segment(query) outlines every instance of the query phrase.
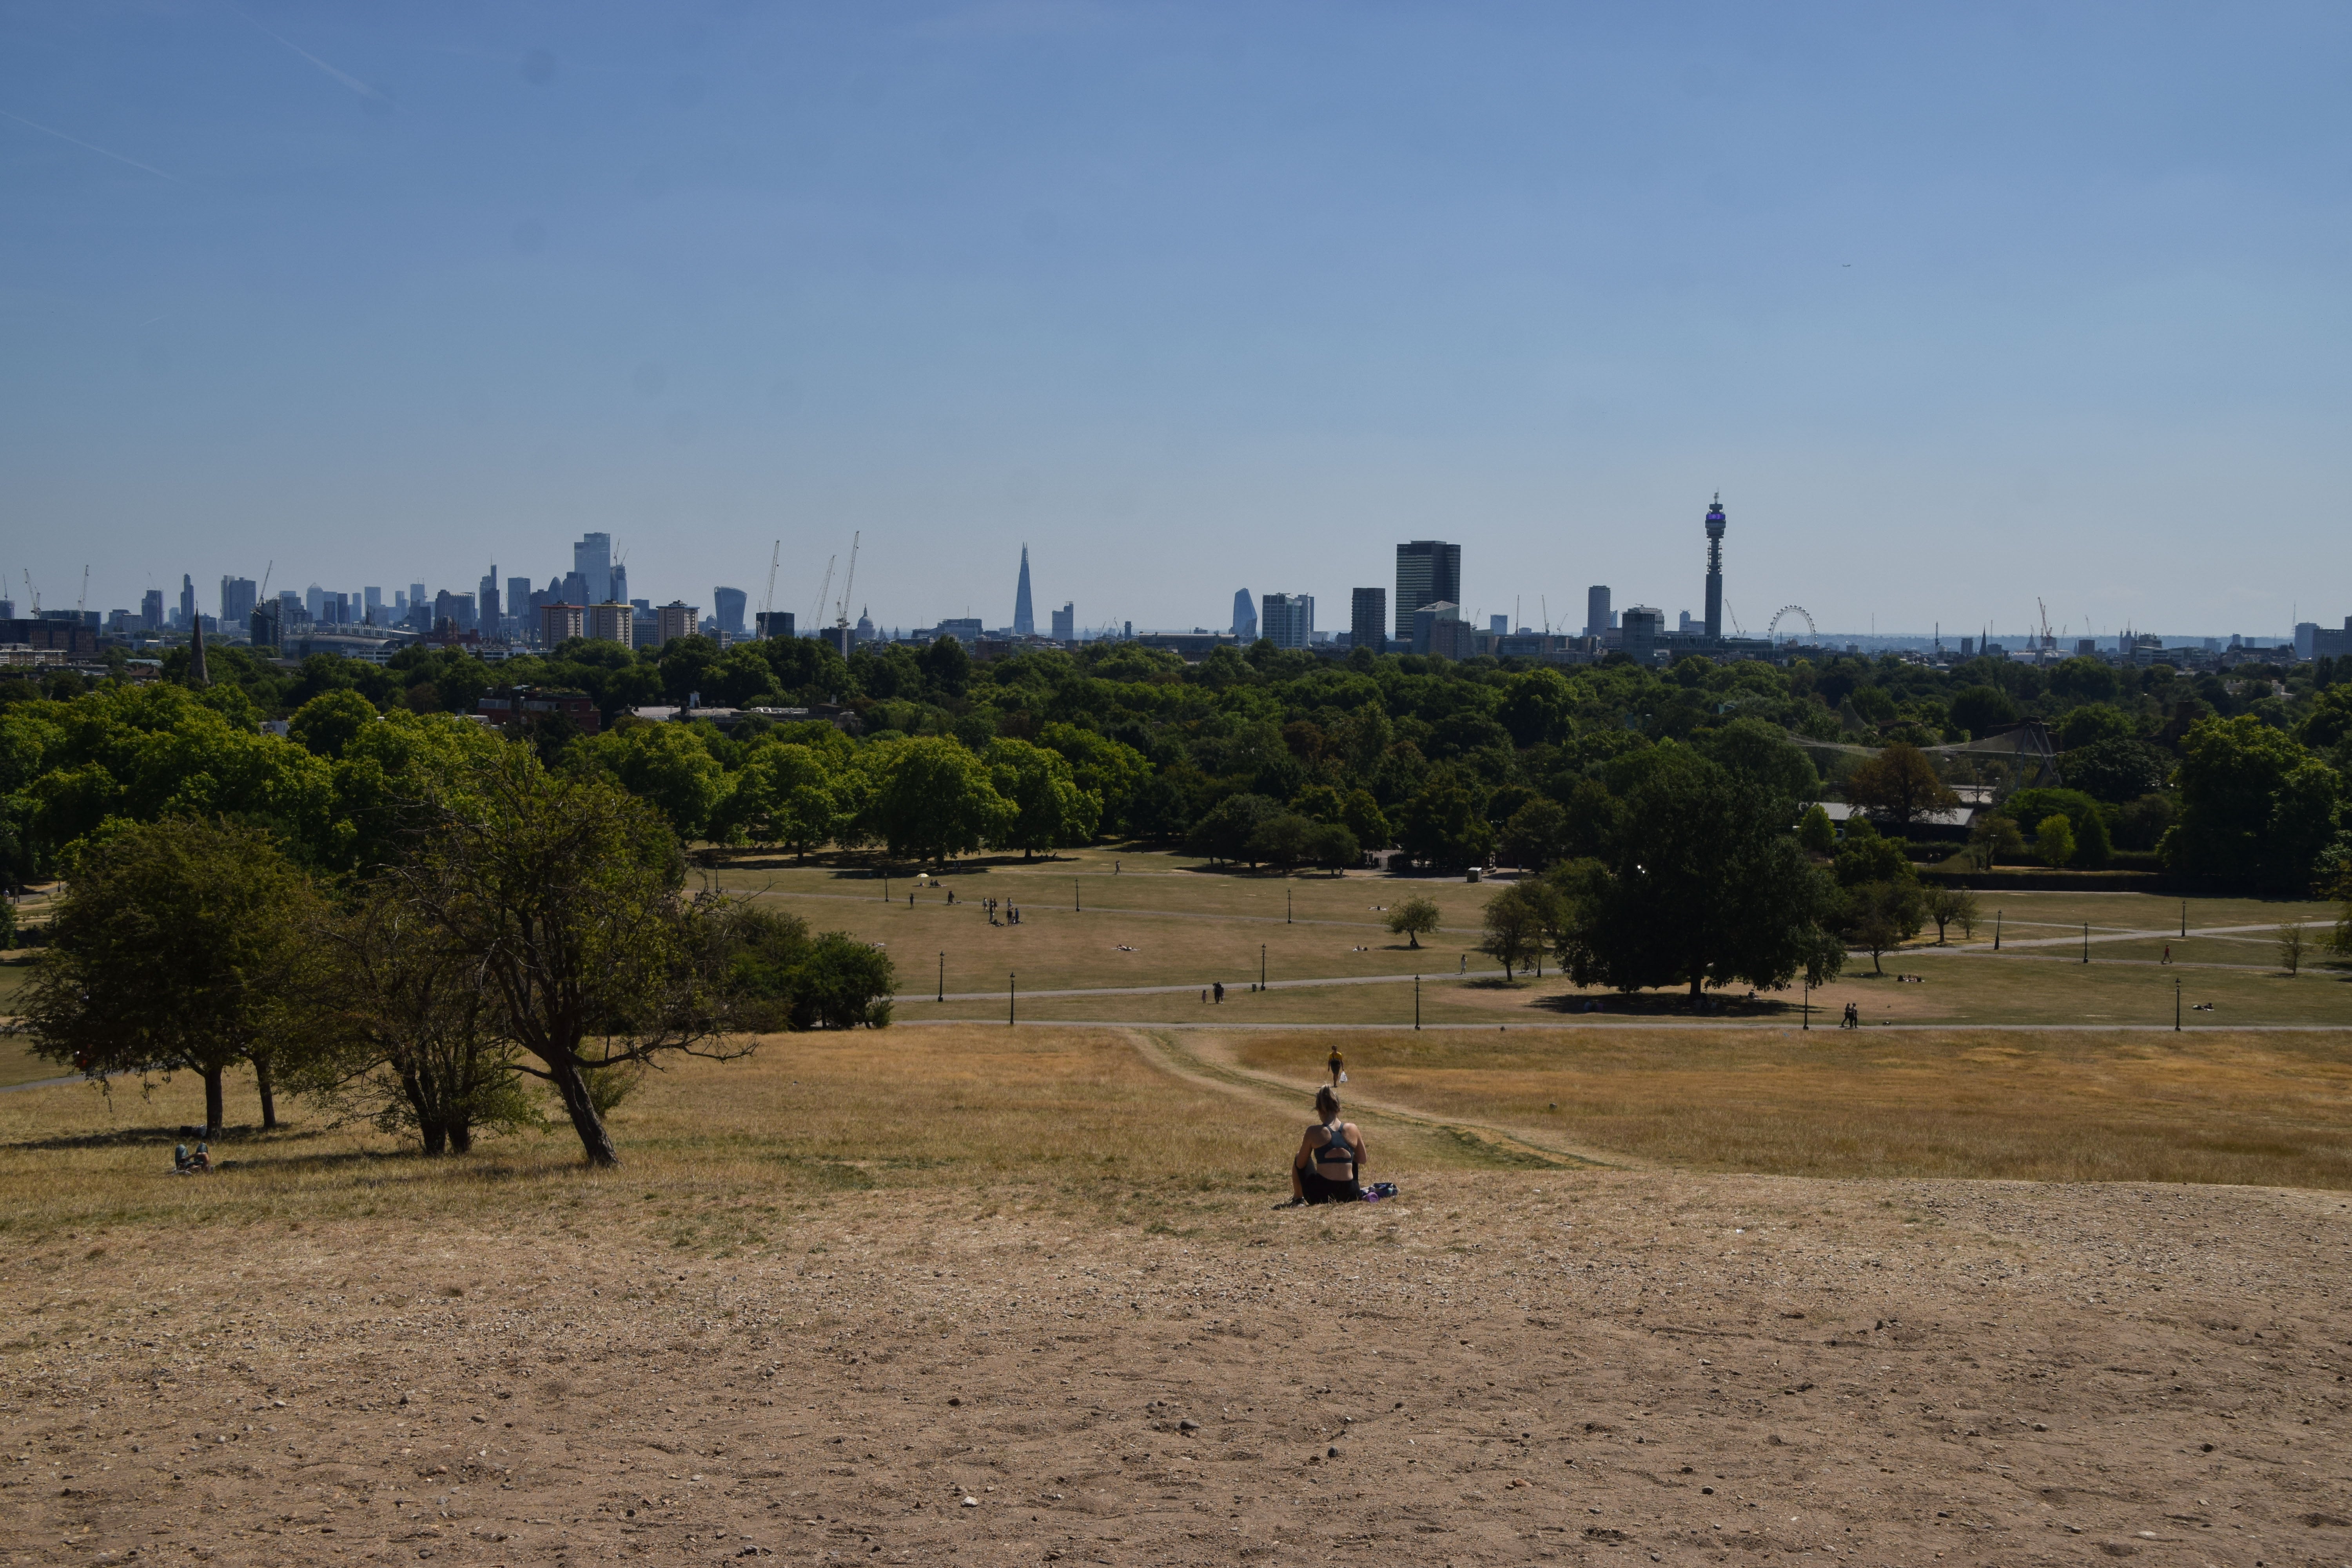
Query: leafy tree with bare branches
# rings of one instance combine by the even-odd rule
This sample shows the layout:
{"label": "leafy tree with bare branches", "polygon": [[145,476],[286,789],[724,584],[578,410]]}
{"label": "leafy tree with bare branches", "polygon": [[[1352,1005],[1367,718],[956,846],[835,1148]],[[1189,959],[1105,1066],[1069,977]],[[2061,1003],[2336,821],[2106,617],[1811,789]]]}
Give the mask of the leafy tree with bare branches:
{"label": "leafy tree with bare branches", "polygon": [[510,748],[469,780],[463,795],[442,805],[412,855],[388,872],[391,892],[421,921],[443,932],[476,964],[487,994],[490,1037],[519,1048],[515,1069],[552,1085],[593,1165],[617,1166],[620,1161],[595,1100],[594,1079],[679,1053],[725,1060],[748,1053],[749,1042],[725,1033],[719,987],[714,983],[716,901],[687,898],[681,848],[657,811],[600,777],[551,775],[522,748]]}
{"label": "leafy tree with bare branches", "polygon": [[365,1117],[387,1132],[413,1131],[427,1154],[468,1152],[478,1131],[544,1125],[517,1076],[514,1044],[497,1036],[492,1004],[472,955],[446,931],[425,919],[388,883],[363,889],[349,908],[320,917],[312,929],[319,962],[300,994],[299,1014],[309,1046],[290,1078],[300,1091],[346,1114]]}

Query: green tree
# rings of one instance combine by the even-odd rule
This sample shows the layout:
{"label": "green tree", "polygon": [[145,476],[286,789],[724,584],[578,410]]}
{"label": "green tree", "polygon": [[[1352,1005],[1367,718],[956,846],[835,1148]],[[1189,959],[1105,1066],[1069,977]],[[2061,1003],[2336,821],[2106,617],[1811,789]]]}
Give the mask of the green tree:
{"label": "green tree", "polygon": [[1247,793],[1225,797],[1195,823],[1186,837],[1187,851],[1213,860],[1238,861],[1252,858],[1251,845],[1259,827],[1282,811],[1276,802],[1264,796]]}
{"label": "green tree", "polygon": [[1811,854],[1826,857],[1834,854],[1837,840],[1835,827],[1822,805],[1816,804],[1808,808],[1800,821],[1796,834],[1801,844]]}
{"label": "green tree", "polygon": [[2187,732],[2179,771],[2180,817],[2159,846],[2169,868],[2194,879],[2249,884],[2278,891],[2303,891],[2312,880],[2320,853],[2336,836],[2340,784],[2335,772],[2288,736],[2251,715],[2199,721]]}
{"label": "green tree", "polygon": [[1318,867],[1338,872],[1358,865],[1361,859],[1361,848],[1356,837],[1344,823],[1321,823],[1310,826],[1305,844],[1305,858]]}
{"label": "green tree", "polygon": [[1496,716],[1520,748],[1560,741],[1571,731],[1576,689],[1554,668],[1543,668],[1508,678]]}
{"label": "green tree", "polygon": [[[1149,760],[1132,747],[1092,731],[1062,721],[1045,725],[1039,733],[1039,744],[1064,758],[1078,788],[1098,797],[1100,824],[1105,829],[1127,824],[1130,805],[1138,800],[1149,784],[1151,770]],[[940,640],[952,646],[953,638]]]}
{"label": "green tree", "polygon": [[601,773],[661,812],[679,839],[688,841],[703,837],[724,789],[724,770],[694,724],[631,721],[623,727],[575,742],[565,756],[571,769]]}
{"label": "green tree", "polygon": [[1547,928],[1544,901],[1536,894],[1536,883],[1515,883],[1505,887],[1489,900],[1482,914],[1483,933],[1478,949],[1503,963],[1507,980],[1514,978],[1514,971],[1533,962],[1544,946]]}
{"label": "green tree", "polygon": [[1959,797],[1940,780],[1928,758],[1915,745],[1899,742],[1887,746],[1862,764],[1845,781],[1844,793],[1851,805],[1891,817],[1897,834],[1906,833],[1913,821],[1922,816],[1958,806]]}
{"label": "green tree", "polygon": [[2000,813],[1989,813],[1979,817],[1971,826],[1969,847],[1971,858],[1979,869],[1991,869],[2002,858],[2014,859],[2025,852],[2025,843],[2017,823],[2012,817]]}
{"label": "green tree", "polygon": [[1820,775],[1809,755],[1789,742],[1781,727],[1760,719],[1738,718],[1702,737],[1702,752],[1734,776],[1749,781],[1795,805],[1811,801],[1820,789]]}
{"label": "green tree", "polygon": [[1397,834],[1400,847],[1417,864],[1442,868],[1455,868],[1483,863],[1495,841],[1494,828],[1485,816],[1484,802],[1474,777],[1458,767],[1449,765],[1436,770],[1403,809]]}
{"label": "green tree", "polygon": [[2074,844],[2068,864],[2092,869],[2103,868],[2112,862],[2112,840],[2101,805],[2086,792],[2071,789],[2036,788],[2018,791],[2005,803],[2004,809],[2021,820],[2037,825],[2053,811],[2064,815]]}
{"label": "green tree", "polygon": [[1785,801],[1678,745],[1661,745],[1634,773],[1601,857],[1566,862],[1549,879],[1567,906],[1559,948],[1563,966],[1577,984],[1607,984],[1624,991],[1683,984],[1696,1000],[1706,985],[1748,984],[1778,990],[1801,971],[1818,982],[1836,973],[1841,954],[1825,929],[1837,906],[1829,878],[1811,865],[1786,826]]}
{"label": "green tree", "polygon": [[1388,910],[1387,928],[1391,933],[1408,935],[1410,948],[1419,949],[1419,934],[1437,931],[1442,918],[1441,911],[1433,900],[1423,895],[1414,894],[1407,897]]}
{"label": "green tree", "polygon": [[346,910],[320,915],[310,928],[317,961],[296,993],[299,1021],[309,1047],[289,1072],[289,1085],[342,1115],[365,1118],[385,1132],[414,1134],[428,1155],[468,1152],[478,1131],[541,1126],[541,1121],[515,1071],[515,1047],[495,1034],[492,1002],[473,956],[446,931],[422,920],[385,884],[362,889]]}
{"label": "green tree", "polygon": [[1843,930],[1847,941],[1872,954],[1874,973],[1883,973],[1880,959],[1885,952],[1893,950],[1917,934],[1922,922],[1922,892],[1916,879],[1890,879],[1863,882],[1845,889]]}
{"label": "green tree", "polygon": [[1253,832],[1245,851],[1252,863],[1268,862],[1288,871],[1310,858],[1313,837],[1317,825],[1299,814],[1283,811],[1263,820]]}
{"label": "green tree", "polygon": [[1102,814],[1102,797],[1077,785],[1070,763],[1059,752],[1016,739],[1000,738],[991,742],[985,753],[995,792],[1012,804],[1015,814],[997,841],[1023,851],[1024,860],[1031,859],[1035,850],[1086,844],[1093,839]]}
{"label": "green tree", "polygon": [[291,717],[289,726],[290,737],[310,752],[331,761],[341,757],[347,744],[380,719],[376,708],[356,690],[344,689],[328,691],[305,702]]}
{"label": "green tree", "polygon": [[723,920],[724,984],[732,1016],[740,1026],[758,1032],[887,1026],[896,983],[894,968],[884,951],[841,931],[812,936],[805,922],[795,916],[742,903],[728,910]]}
{"label": "green tree", "polygon": [[1520,806],[1505,824],[1501,840],[1501,857],[1506,862],[1528,871],[1540,872],[1565,857],[1570,849],[1570,826],[1567,809],[1549,798],[1538,796]]}
{"label": "green tree", "polygon": [[224,1075],[240,1061],[255,1065],[265,1130],[277,1126],[273,1075],[286,1001],[309,958],[306,931],[316,900],[310,885],[266,832],[224,822],[176,817],[149,824],[123,825],[78,847],[66,858],[66,889],[48,921],[48,940],[23,1003],[24,1024],[39,1053],[96,1079],[120,1073],[194,1072],[205,1081],[207,1133],[217,1136],[224,1123]]}
{"label": "green tree", "polygon": [[659,812],[599,775],[551,775],[523,748],[507,748],[461,796],[442,806],[415,854],[388,870],[387,893],[420,922],[441,931],[471,960],[489,1004],[489,1037],[520,1048],[515,1068],[553,1087],[592,1164],[613,1167],[620,1163],[592,1088],[593,1075],[611,1076],[677,1053],[726,1060],[748,1049],[722,1033],[709,913],[682,896],[684,868],[677,843]]}
{"label": "green tree", "polygon": [[395,710],[352,733],[339,744],[331,770],[331,822],[327,833],[312,852],[315,861],[332,869],[368,873],[398,857],[436,803],[459,791],[509,744],[495,731],[462,718]]}
{"label": "green tree", "polygon": [[863,819],[894,856],[930,860],[943,868],[948,858],[1005,840],[1018,809],[997,791],[989,767],[961,742],[940,737],[918,737],[869,742],[857,752],[857,763],[869,780]]}
{"label": "green tree", "polygon": [[2108,737],[2065,752],[2060,760],[2061,772],[2068,785],[2097,801],[2123,804],[2164,788],[2170,764],[2153,746],[2129,737]]}
{"label": "green tree", "polygon": [[761,845],[783,844],[803,861],[808,852],[835,839],[856,815],[854,787],[863,775],[837,769],[821,749],[797,744],[769,744],[757,749],[732,778],[717,818],[724,837],[731,842],[745,838]]}
{"label": "green tree", "polygon": [[1949,710],[1952,721],[1977,740],[2019,721],[2021,713],[2015,701],[2006,692],[1989,685],[1975,685],[1958,691],[1952,699]]}
{"label": "green tree", "polygon": [[1923,903],[1925,913],[1937,927],[1937,945],[1946,945],[1947,928],[1953,923],[1961,923],[1965,931],[1971,932],[1978,908],[1976,896],[1972,890],[1949,884],[1938,884],[1926,889]]}

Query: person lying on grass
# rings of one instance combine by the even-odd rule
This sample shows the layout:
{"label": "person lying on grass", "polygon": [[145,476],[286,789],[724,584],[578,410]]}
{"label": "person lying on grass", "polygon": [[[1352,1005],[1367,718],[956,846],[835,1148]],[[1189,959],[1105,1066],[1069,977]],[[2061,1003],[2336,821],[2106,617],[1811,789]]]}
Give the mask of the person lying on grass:
{"label": "person lying on grass", "polygon": [[1292,1198],[1286,1206],[1361,1201],[1360,1173],[1368,1156],[1361,1132],[1354,1123],[1342,1121],[1339,1100],[1328,1086],[1318,1089],[1315,1102],[1319,1121],[1307,1129],[1292,1165]]}

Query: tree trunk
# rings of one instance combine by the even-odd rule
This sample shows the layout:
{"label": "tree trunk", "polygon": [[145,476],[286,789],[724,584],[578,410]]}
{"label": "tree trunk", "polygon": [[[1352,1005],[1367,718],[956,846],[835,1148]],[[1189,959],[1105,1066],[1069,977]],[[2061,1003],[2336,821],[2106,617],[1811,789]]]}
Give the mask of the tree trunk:
{"label": "tree trunk", "polygon": [[420,1132],[425,1153],[428,1156],[437,1156],[445,1152],[447,1138],[443,1125],[436,1121],[427,1120],[420,1122]]}
{"label": "tree trunk", "polygon": [[1696,1003],[1703,999],[1703,975],[1696,973],[1690,982],[1689,998]]}
{"label": "tree trunk", "polygon": [[586,1159],[593,1165],[611,1168],[622,1163],[594,1106],[585,1077],[577,1062],[566,1056],[551,1063],[554,1084],[582,1142]]}
{"label": "tree trunk", "polygon": [[253,1058],[262,1114],[262,1127],[265,1131],[277,1130],[279,1125],[275,1109],[274,1086],[268,1059],[265,1055]]}
{"label": "tree trunk", "polygon": [[452,1120],[446,1128],[451,1152],[461,1155],[470,1152],[472,1138],[470,1123],[463,1120]]}
{"label": "tree trunk", "polygon": [[205,1089],[207,1139],[217,1139],[222,1133],[225,1118],[222,1068],[213,1067],[202,1070]]}

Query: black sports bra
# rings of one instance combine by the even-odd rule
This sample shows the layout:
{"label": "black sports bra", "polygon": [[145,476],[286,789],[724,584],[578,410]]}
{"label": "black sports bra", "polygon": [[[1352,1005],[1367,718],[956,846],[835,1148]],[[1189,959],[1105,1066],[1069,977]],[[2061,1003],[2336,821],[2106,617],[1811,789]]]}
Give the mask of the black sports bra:
{"label": "black sports bra", "polygon": [[1327,1135],[1327,1142],[1315,1152],[1314,1163],[1318,1167],[1328,1164],[1337,1164],[1344,1161],[1352,1175],[1358,1165],[1354,1150],[1345,1136],[1343,1124],[1324,1123],[1320,1125]]}

